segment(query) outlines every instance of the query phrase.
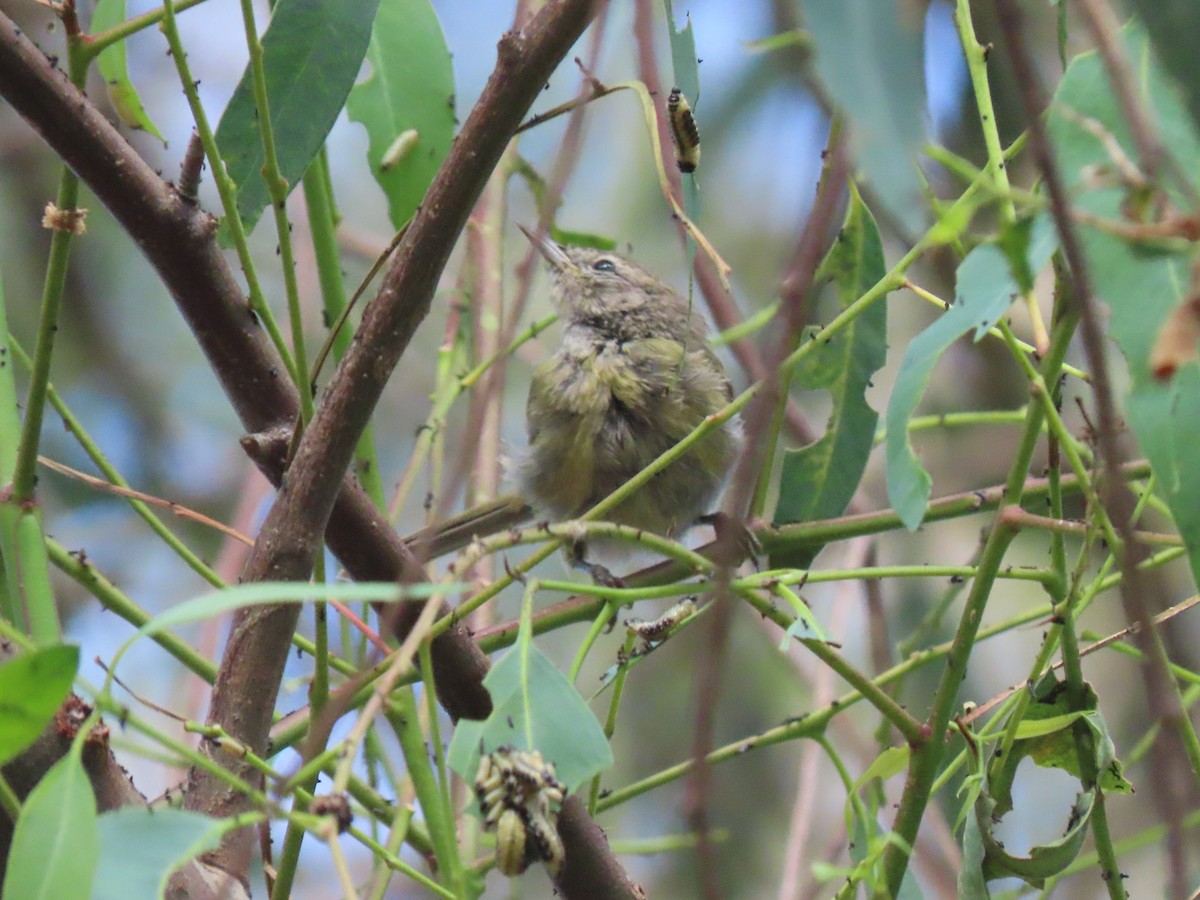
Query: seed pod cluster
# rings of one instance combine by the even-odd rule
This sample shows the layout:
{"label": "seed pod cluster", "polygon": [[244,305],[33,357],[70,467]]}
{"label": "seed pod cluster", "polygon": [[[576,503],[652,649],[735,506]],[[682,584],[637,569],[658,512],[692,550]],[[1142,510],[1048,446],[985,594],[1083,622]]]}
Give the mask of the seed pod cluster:
{"label": "seed pod cluster", "polygon": [[510,877],[521,875],[532,861],[542,860],[553,877],[561,870],[565,852],[557,828],[557,818],[566,792],[565,785],[557,779],[554,764],[546,761],[538,751],[525,751],[506,745],[489,754],[482,754],[474,786],[486,830],[496,832],[496,864],[502,873]]}

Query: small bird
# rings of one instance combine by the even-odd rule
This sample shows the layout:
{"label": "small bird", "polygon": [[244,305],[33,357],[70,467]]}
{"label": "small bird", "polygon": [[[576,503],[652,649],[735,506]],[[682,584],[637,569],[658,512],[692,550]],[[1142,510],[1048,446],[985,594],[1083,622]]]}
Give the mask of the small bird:
{"label": "small bird", "polygon": [[[561,349],[534,370],[527,406],[528,450],[515,461],[514,472],[520,491],[539,512],[560,519],[576,518],[614,491],[730,401],[733,391],[723,366],[707,342],[707,326],[683,296],[628,259],[608,251],[563,245],[520,228],[547,261],[553,278],[552,299],[564,326]],[[708,514],[739,448],[738,425],[730,421],[712,432],[639,490],[605,515],[605,519],[674,538]],[[584,547],[575,547],[571,561],[599,576],[606,570],[584,563]]]}

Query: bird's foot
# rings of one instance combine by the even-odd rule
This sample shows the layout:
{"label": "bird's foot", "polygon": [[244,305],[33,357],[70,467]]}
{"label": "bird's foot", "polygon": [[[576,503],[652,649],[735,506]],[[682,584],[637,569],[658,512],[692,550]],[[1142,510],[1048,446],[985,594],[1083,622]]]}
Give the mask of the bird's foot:
{"label": "bird's foot", "polygon": [[616,588],[624,588],[625,584],[621,578],[615,575],[606,567],[586,560],[586,547],[583,541],[577,541],[571,544],[567,554],[571,565],[575,568],[587,572],[595,584],[603,587]]}
{"label": "bird's foot", "polygon": [[699,523],[713,526],[716,538],[717,550],[720,559],[730,565],[736,566],[748,558],[759,570],[758,556],[762,553],[762,547],[752,530],[743,522],[723,512],[716,512],[700,516]]}

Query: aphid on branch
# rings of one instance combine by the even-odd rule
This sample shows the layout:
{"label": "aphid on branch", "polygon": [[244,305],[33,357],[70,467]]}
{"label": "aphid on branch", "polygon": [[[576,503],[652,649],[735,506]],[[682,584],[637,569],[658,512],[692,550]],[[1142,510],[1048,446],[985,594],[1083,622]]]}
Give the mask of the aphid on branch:
{"label": "aphid on branch", "polygon": [[689,104],[679,88],[675,87],[670,92],[667,103],[668,120],[676,154],[676,162],[680,172],[693,173],[699,165],[701,151],[699,131]]}

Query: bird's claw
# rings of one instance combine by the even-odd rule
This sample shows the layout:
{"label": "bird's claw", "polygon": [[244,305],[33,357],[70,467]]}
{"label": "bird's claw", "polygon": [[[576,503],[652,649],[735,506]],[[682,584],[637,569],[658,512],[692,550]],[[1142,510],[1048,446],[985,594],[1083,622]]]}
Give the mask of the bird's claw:
{"label": "bird's claw", "polygon": [[758,556],[763,552],[762,547],[756,536],[746,523],[720,511],[700,516],[699,523],[713,526],[716,539],[717,551],[723,561],[735,566],[748,558],[759,570]]}

